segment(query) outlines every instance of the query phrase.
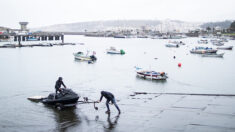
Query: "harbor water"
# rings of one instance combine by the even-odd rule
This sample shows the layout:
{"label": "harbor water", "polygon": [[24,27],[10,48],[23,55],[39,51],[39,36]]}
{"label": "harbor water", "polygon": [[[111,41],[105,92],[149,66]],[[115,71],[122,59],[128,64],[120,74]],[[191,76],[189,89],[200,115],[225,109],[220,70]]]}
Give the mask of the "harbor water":
{"label": "harbor water", "polygon": [[[191,38],[179,39],[187,45],[183,45],[178,48],[168,48],[164,45],[171,40],[160,39],[132,38],[127,39],[75,36],[65,36],[65,42],[78,43],[77,45],[45,47],[5,48],[0,49],[0,91],[0,131],[5,132],[18,131],[22,132],[29,131],[110,131],[133,131],[142,124],[137,117],[141,116],[146,120],[151,120],[153,115],[160,112],[154,112],[154,107],[158,105],[151,106],[151,102],[142,108],[140,99],[134,100],[129,96],[136,92],[159,93],[174,93],[217,94],[235,94],[235,60],[235,54],[234,50],[219,50],[218,53],[225,53],[223,58],[212,58],[190,53],[189,51],[196,46],[203,46],[214,47],[210,44],[197,44],[198,38]],[[56,109],[46,106],[41,103],[37,103],[27,100],[28,97],[37,95],[46,96],[50,93],[55,91],[55,82],[61,75],[66,86],[78,93],[81,97],[87,97],[92,100],[98,100],[100,96],[100,90],[109,91],[113,93],[122,111],[121,115],[117,116],[117,110],[111,105],[111,115],[105,115],[106,108],[104,99],[98,106],[99,110],[97,111],[93,109],[93,104],[88,104],[78,105],[74,108],[60,111]],[[147,70],[152,70],[167,73],[169,78],[165,81],[155,81],[142,79],[136,76],[135,67],[140,67]],[[90,64],[75,60],[73,54],[79,51],[93,53],[95,50],[97,60],[94,64]],[[110,48],[110,45],[118,49],[122,49],[127,53],[124,55],[114,55],[106,54],[106,49]],[[144,125],[145,129],[141,129],[138,131],[153,131],[152,126]],[[235,45],[235,41],[231,40],[224,45]],[[151,108],[151,112],[144,115],[138,115],[142,112],[147,111]],[[149,100],[153,99],[150,97],[145,97]],[[180,62],[182,67],[177,67]],[[127,118],[131,115],[132,118]]]}

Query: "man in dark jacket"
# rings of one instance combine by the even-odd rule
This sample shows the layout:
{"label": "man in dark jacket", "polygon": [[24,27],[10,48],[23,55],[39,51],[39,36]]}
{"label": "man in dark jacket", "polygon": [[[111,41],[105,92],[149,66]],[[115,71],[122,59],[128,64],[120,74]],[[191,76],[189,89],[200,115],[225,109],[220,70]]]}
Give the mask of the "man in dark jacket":
{"label": "man in dark jacket", "polygon": [[58,90],[61,94],[62,92],[61,85],[65,86],[63,87],[66,88],[66,87],[62,80],[62,76],[61,78],[60,76],[56,82],[55,86],[56,94],[57,95]]}
{"label": "man in dark jacket", "polygon": [[97,102],[101,102],[103,97],[105,97],[107,99],[106,102],[106,106],[108,110],[106,112],[107,114],[110,113],[109,104],[110,101],[113,103],[119,112],[120,115],[121,112],[117,104],[116,103],[114,95],[112,93],[105,91],[101,91],[101,96],[99,101]]}

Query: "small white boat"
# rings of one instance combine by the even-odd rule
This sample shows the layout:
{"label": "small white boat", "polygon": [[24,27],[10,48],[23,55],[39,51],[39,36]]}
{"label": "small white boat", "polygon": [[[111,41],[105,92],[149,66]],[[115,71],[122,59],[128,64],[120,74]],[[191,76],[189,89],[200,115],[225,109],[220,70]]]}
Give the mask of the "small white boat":
{"label": "small white boat", "polygon": [[226,38],[221,38],[219,39],[223,42],[228,42],[228,39]]}
{"label": "small white boat", "polygon": [[41,43],[37,45],[39,46],[43,46],[48,47],[46,46],[50,47],[54,45],[51,43]]}
{"label": "small white boat", "polygon": [[73,54],[75,58],[75,59],[83,61],[96,61],[97,59],[94,54],[93,52],[93,55],[88,55],[89,51],[85,56],[83,52],[78,52]]}
{"label": "small white boat", "polygon": [[121,34],[117,35],[114,35],[114,38],[126,38],[126,36]]}
{"label": "small white boat", "polygon": [[160,37],[158,36],[152,36],[151,39],[160,39]]}
{"label": "small white boat", "polygon": [[166,73],[165,72],[161,72],[149,71],[145,70],[147,71],[142,70],[144,71],[135,71],[137,72],[137,76],[145,79],[158,80],[166,80],[168,78]]}
{"label": "small white boat", "polygon": [[232,40],[235,40],[235,37],[231,37],[228,39]]}
{"label": "small white boat", "polygon": [[219,39],[212,39],[209,41],[213,43],[214,42],[223,42]]}
{"label": "small white boat", "polygon": [[200,39],[202,40],[198,40],[198,44],[208,44],[208,40],[204,39]]}
{"label": "small white boat", "polygon": [[224,53],[219,53],[221,54],[203,54],[202,57],[223,57]]}
{"label": "small white boat", "polygon": [[224,41],[223,41],[220,39],[211,39],[211,42],[213,45],[220,46],[224,45]]}
{"label": "small white boat", "polygon": [[168,47],[172,47],[177,48],[180,46],[178,44],[170,43],[169,43],[164,46]]}
{"label": "small white boat", "polygon": [[108,51],[105,51],[109,54],[125,54],[125,51],[121,49],[122,50],[118,50],[114,47],[109,47],[111,48],[106,50]]}
{"label": "small white boat", "polygon": [[223,46],[224,44],[225,43],[218,41],[212,42],[213,45],[219,46]]}
{"label": "small white boat", "polygon": [[179,45],[185,45],[185,43],[181,41],[172,41],[168,42],[171,43]]}
{"label": "small white boat", "polygon": [[16,45],[14,44],[4,44],[4,45],[0,47],[2,48],[16,48]]}
{"label": "small white boat", "polygon": [[224,50],[232,50],[233,48],[233,46],[220,46],[222,47],[217,47],[217,49]]}

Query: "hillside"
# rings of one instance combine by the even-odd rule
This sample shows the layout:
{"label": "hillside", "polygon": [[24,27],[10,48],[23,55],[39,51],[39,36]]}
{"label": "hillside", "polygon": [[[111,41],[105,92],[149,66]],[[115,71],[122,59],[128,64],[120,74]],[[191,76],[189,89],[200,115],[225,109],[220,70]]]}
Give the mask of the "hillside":
{"label": "hillside", "polygon": [[201,28],[205,28],[210,27],[211,28],[215,27],[219,27],[223,29],[225,29],[229,28],[231,24],[233,21],[229,20],[225,20],[227,21],[214,22],[210,22],[204,23],[201,25]]}
{"label": "hillside", "polygon": [[93,31],[113,30],[124,29],[133,29],[142,28],[144,27],[148,29],[155,29],[163,32],[172,31],[186,32],[189,30],[191,30],[196,29],[200,27],[201,23],[186,22],[182,21],[172,20],[166,20],[162,21],[158,20],[114,20],[110,21],[102,21],[86,22],[82,22],[66,24],[60,24],[43,27],[36,28],[34,29],[30,29],[33,31],[50,31],[69,32],[74,32]]}

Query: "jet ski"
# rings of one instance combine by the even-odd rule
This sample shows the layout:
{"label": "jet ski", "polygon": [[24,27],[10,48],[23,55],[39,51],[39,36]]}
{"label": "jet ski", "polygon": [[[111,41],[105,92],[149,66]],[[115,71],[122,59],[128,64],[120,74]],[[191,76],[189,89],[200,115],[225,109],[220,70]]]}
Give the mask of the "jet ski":
{"label": "jet ski", "polygon": [[55,93],[53,93],[49,94],[49,96],[45,98],[43,98],[41,102],[45,104],[52,105],[65,105],[76,104],[79,98],[79,95],[75,93],[75,92],[70,89],[63,89],[61,90],[63,91],[56,95]]}

